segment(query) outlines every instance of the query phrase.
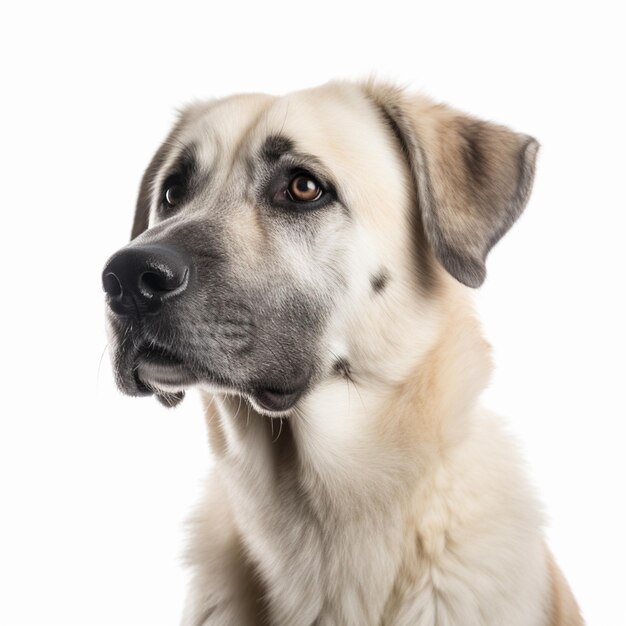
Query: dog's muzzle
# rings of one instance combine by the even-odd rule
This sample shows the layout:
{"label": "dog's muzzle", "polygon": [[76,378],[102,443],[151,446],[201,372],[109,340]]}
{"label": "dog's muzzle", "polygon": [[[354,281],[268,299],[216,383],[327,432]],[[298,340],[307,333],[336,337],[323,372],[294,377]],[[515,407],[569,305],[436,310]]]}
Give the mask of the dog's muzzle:
{"label": "dog's muzzle", "polygon": [[131,244],[114,254],[106,263],[102,276],[102,283],[110,309],[117,315],[140,318],[159,313],[165,301],[175,298],[187,290],[192,275],[192,265],[188,256],[180,250],[172,246],[160,244],[151,244],[135,245]]}
{"label": "dog's muzzle", "polygon": [[307,389],[311,376],[311,367],[307,364],[291,364],[289,352],[276,353],[281,347],[261,349],[274,338],[259,336],[257,324],[249,306],[243,301],[208,299],[200,290],[204,278],[213,275],[208,269],[203,276],[201,266],[196,267],[190,255],[180,247],[169,243],[131,243],[117,252],[107,262],[101,275],[109,312],[109,329],[114,347],[112,356],[117,385],[125,393],[133,396],[154,395],[167,406],[173,406],[182,400],[186,388],[199,384],[204,384],[251,399],[259,409],[271,414],[281,414],[292,408]]}

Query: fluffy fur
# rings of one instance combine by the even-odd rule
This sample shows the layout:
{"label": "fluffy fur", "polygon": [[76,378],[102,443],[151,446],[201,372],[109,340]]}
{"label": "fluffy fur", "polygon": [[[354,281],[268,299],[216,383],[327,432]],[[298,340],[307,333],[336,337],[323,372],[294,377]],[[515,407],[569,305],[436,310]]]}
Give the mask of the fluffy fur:
{"label": "fluffy fur", "polygon": [[[530,192],[538,143],[534,139],[385,85],[336,83],[281,98],[250,94],[189,107],[146,172],[132,234],[142,241],[157,241],[231,206],[230,218],[219,222],[220,232],[225,232],[232,276],[276,277],[276,291],[297,287],[308,295],[299,306],[316,308],[314,334],[302,351],[302,362],[315,364],[307,390],[293,407],[279,413],[265,410],[252,391],[199,379],[215,463],[204,498],[192,521],[192,539],[187,556],[193,575],[182,625],[247,625],[576,626],[583,623],[574,600],[544,543],[542,510],[526,480],[517,449],[498,418],[480,407],[479,397],[489,378],[491,357],[472,310],[469,289],[484,281],[486,254],[522,212]],[[342,205],[308,218],[307,229],[255,211],[246,188],[237,192],[268,136],[283,136],[336,179]],[[211,179],[201,200],[168,219],[158,218],[157,191],[178,145],[193,145]],[[276,270],[262,254],[271,241]],[[229,354],[224,366],[237,368],[237,355]]]}
{"label": "fluffy fur", "polygon": [[427,626],[460,625],[582,625],[576,604],[545,546],[540,508],[526,481],[516,447],[497,417],[479,408],[476,401],[489,373],[488,350],[462,294],[449,294],[451,301],[433,343],[403,382],[389,387],[388,393],[369,384],[335,381],[312,393],[297,417],[280,426],[262,420],[247,406],[232,398],[207,399],[207,418],[216,462],[208,495],[193,521],[194,540],[187,556],[195,571],[183,624],[382,624]]}

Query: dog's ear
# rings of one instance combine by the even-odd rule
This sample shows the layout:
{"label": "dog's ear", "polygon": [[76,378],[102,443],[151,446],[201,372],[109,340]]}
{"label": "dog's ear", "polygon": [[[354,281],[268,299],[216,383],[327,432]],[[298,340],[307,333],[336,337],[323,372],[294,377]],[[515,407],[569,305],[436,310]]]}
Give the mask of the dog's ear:
{"label": "dog's ear", "polygon": [[154,155],[143,175],[140,185],[139,193],[137,198],[134,219],[131,234],[131,240],[134,239],[148,228],[150,208],[155,178],[165,161],[170,148],[169,137],[159,148]]}
{"label": "dog's ear", "polygon": [[488,252],[507,231],[523,211],[530,195],[539,143],[530,136],[516,133],[505,127],[473,118],[420,96],[409,96],[397,88],[371,83],[365,86],[367,93],[378,105],[400,142],[410,164],[415,181],[424,233],[437,259],[453,277],[470,287],[479,287],[485,279],[485,262]]}

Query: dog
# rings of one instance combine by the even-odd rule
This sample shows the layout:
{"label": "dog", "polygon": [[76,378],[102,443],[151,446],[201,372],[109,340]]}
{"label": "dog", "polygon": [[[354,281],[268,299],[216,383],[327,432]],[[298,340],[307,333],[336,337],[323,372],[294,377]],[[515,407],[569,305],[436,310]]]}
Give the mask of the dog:
{"label": "dog", "polygon": [[486,254],[520,216],[530,196],[539,144],[535,139],[383,82],[335,82],[282,97],[247,94],[188,105],[151,161],[141,182],[130,243],[109,258],[103,273],[112,360],[118,387],[128,395],[154,395],[169,407],[179,403],[190,386],[201,390],[215,463],[205,496],[191,521],[192,539],[187,555],[192,577],[182,620],[183,626],[220,625],[576,626],[583,623],[577,604],[544,542],[542,510],[527,480],[517,451],[498,418],[480,407],[479,396],[490,374],[490,353],[472,310],[471,291],[484,283]]}

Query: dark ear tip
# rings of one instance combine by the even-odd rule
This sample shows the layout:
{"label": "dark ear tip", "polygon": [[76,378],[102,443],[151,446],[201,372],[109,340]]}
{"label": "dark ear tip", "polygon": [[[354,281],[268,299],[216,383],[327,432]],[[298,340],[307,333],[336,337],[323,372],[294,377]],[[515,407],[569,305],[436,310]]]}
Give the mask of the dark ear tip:
{"label": "dark ear tip", "polygon": [[461,280],[460,282],[473,289],[476,289],[482,286],[483,282],[484,284],[485,277],[479,278],[475,278],[473,277],[469,280]]}
{"label": "dark ear tip", "polygon": [[484,267],[480,273],[470,272],[463,273],[462,275],[454,276],[457,280],[468,287],[475,289],[480,287],[484,283],[486,276],[486,272]]}
{"label": "dark ear tip", "polygon": [[463,257],[448,250],[448,252],[441,254],[439,258],[447,272],[459,282],[471,288],[478,288],[484,283],[486,276],[486,270],[485,263],[477,258]]}

